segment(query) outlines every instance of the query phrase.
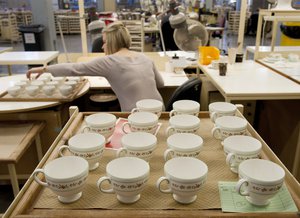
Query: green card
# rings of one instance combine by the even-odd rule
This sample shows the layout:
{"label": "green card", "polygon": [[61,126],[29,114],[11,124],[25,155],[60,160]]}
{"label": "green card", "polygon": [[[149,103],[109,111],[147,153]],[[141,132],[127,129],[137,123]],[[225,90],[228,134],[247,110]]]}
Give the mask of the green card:
{"label": "green card", "polygon": [[224,181],[218,183],[220,195],[222,210],[224,212],[262,212],[299,212],[286,186],[284,184],[281,189],[271,200],[270,204],[266,206],[256,206],[249,203],[244,196],[239,195],[235,190],[236,182],[222,182]]}

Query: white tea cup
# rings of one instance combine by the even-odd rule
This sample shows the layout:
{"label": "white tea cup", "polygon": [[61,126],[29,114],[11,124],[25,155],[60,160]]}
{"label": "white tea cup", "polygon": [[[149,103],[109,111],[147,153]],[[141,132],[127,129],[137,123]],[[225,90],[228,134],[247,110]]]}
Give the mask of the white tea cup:
{"label": "white tea cup", "polygon": [[48,77],[40,77],[36,79],[38,80],[36,81],[40,81],[44,83],[45,84],[50,81],[50,78]]}
{"label": "white tea cup", "polygon": [[284,181],[285,173],[284,169],[279,165],[268,160],[258,159],[249,159],[242,162],[239,166],[239,171],[238,169],[240,179],[236,185],[236,189],[237,193],[243,196],[246,196],[246,199],[252,204],[260,206],[264,206],[270,204],[270,199],[274,197],[282,187]]}
{"label": "white tea cup", "polygon": [[58,82],[59,85],[62,85],[64,83],[65,79],[65,77],[54,77],[50,80]]}
{"label": "white tea cup", "polygon": [[55,88],[58,88],[59,86],[59,82],[57,81],[51,81],[44,83],[49,86],[55,86]]}
{"label": "white tea cup", "polygon": [[18,82],[14,85],[17,86],[18,86],[22,89],[20,90],[25,90],[25,89],[27,85],[27,83],[25,82],[20,82],[22,81]]}
{"label": "white tea cup", "polygon": [[160,117],[163,107],[163,103],[161,101],[153,99],[143,99],[137,102],[136,103],[136,108],[132,109],[131,113],[138,112],[150,112],[155,114],[159,117]]}
{"label": "white tea cup", "polygon": [[[45,165],[44,169],[37,169],[33,172],[34,180],[39,184],[46,187],[51,189],[58,196],[58,200],[63,203],[70,203],[78,200],[82,195],[82,191],[86,182],[88,175],[88,162],[84,159],[80,157],[70,156],[62,157],[53,160]],[[38,172],[44,174],[46,182],[41,181],[39,177],[37,177]]]}
{"label": "white tea cup", "polygon": [[153,134],[155,134],[158,124],[158,116],[150,112],[136,112],[134,113],[129,115],[128,117],[128,121],[124,123],[123,122],[122,128],[123,132],[127,134],[130,131],[126,130],[126,129],[130,128],[131,132],[147,132]]}
{"label": "white tea cup", "polygon": [[43,87],[44,83],[43,81],[41,81],[35,80],[31,82],[31,86],[36,86],[40,89]]}
{"label": "white tea cup", "polygon": [[226,102],[214,102],[209,104],[209,114],[212,121],[215,122],[216,118],[218,118],[222,116],[235,116],[237,108],[236,105]]}
{"label": "white tea cup", "polygon": [[212,60],[211,63],[211,68],[213,69],[217,69],[215,70],[219,69],[219,62],[221,61],[217,60]]}
{"label": "white tea cup", "polygon": [[63,85],[59,87],[59,89],[60,93],[64,96],[67,96],[71,94],[73,90],[72,86],[67,85]]}
{"label": "white tea cup", "polygon": [[278,60],[282,59],[282,55],[279,53],[270,53],[270,55],[269,55],[272,59],[277,60]]}
{"label": "white tea cup", "polygon": [[195,115],[193,116],[198,116],[198,114],[200,110],[200,105],[198,102],[191,100],[177,100],[179,101],[175,101],[172,105],[173,109],[170,111],[169,116],[171,117],[175,115],[186,114]]}
{"label": "white tea cup", "polygon": [[[100,191],[104,193],[111,193],[109,194],[115,193],[117,196],[117,198],[120,202],[128,204],[133,203],[139,200],[141,193],[146,185],[147,181],[148,181],[150,172],[150,168],[149,164],[145,161],[139,158],[133,157],[122,157],[113,160],[108,163],[106,167],[106,172],[107,176],[101,177],[97,182],[97,186]],[[107,181],[111,186],[111,188],[104,188],[103,182]]]}
{"label": "white tea cup", "polygon": [[39,92],[39,87],[38,86],[30,85],[31,86],[27,86],[25,89],[28,95],[31,96],[36,96]]}
{"label": "white tea cup", "polygon": [[[183,204],[188,204],[194,202],[197,198],[197,193],[202,187],[206,181],[208,171],[208,167],[205,163],[198,159],[190,157],[177,157],[179,158],[174,158],[167,161],[164,166],[164,176],[160,177],[157,181],[156,185],[159,190],[163,193],[172,193],[175,200],[176,201]],[[168,188],[164,188],[162,184],[164,181],[168,183]]]}
{"label": "white tea cup", "polygon": [[224,116],[217,118],[215,121],[215,127],[211,130],[213,137],[222,141],[226,138],[230,136],[237,135],[246,135],[247,133],[247,122],[245,119],[235,116]]}
{"label": "white tea cup", "polygon": [[[22,79],[20,80],[19,81],[19,82],[26,83],[26,85],[30,85],[31,81],[32,80],[26,79]],[[25,88],[25,87],[24,86],[24,88]]]}
{"label": "white tea cup", "polygon": [[73,89],[77,86],[77,81],[73,80],[69,80],[71,81],[65,81],[64,84],[67,85],[71,86]]}
{"label": "white tea cup", "polygon": [[127,156],[132,157],[137,157],[149,162],[157,145],[157,140],[156,136],[146,132],[134,132],[126,134],[121,138],[121,142],[122,148],[119,149],[116,154],[117,157]]}
{"label": "white tea cup", "polygon": [[288,54],[288,60],[291,62],[298,62],[299,60],[299,55],[291,53],[292,54]]}
{"label": "white tea cup", "polygon": [[180,114],[182,115],[178,115],[172,116],[169,120],[169,125],[166,130],[166,136],[169,136],[176,133],[196,133],[200,126],[200,119],[197,117],[192,115],[186,114]]}
{"label": "white tea cup", "polygon": [[116,121],[116,116],[112,114],[108,113],[96,113],[85,117],[86,126],[83,127],[83,132],[95,132],[100,134],[104,136],[106,140],[106,142],[108,142],[110,137],[113,133],[115,129]]}
{"label": "white tea cup", "polygon": [[9,87],[7,90],[8,94],[14,97],[15,97],[19,95],[21,91],[21,87],[19,86],[12,86],[14,87]]}
{"label": "white tea cup", "polygon": [[178,157],[192,157],[196,158],[198,157],[203,146],[203,140],[200,136],[190,133],[177,133],[168,137],[167,140],[168,149],[166,149],[164,153],[164,157],[165,161],[166,161],[171,158]]}
{"label": "white tea cup", "polygon": [[52,96],[54,93],[56,89],[55,86],[49,85],[45,85],[42,89],[44,93],[48,96]]}
{"label": "white tea cup", "polygon": [[232,172],[237,173],[238,173],[238,168],[241,162],[248,159],[258,159],[262,146],[261,142],[258,140],[250,136],[240,135],[236,135],[234,136],[230,136],[225,139],[223,143],[224,147],[224,151],[226,156],[226,163],[230,168]]}
{"label": "white tea cup", "polygon": [[99,161],[101,158],[103,154],[105,142],[105,138],[101,135],[96,133],[81,133],[83,134],[78,134],[71,137],[68,141],[68,145],[62,145],[59,149],[59,154],[60,156],[64,156],[63,151],[66,149],[70,151],[72,155],[81,157],[87,160],[89,164],[89,169],[90,171],[94,170],[99,167]]}

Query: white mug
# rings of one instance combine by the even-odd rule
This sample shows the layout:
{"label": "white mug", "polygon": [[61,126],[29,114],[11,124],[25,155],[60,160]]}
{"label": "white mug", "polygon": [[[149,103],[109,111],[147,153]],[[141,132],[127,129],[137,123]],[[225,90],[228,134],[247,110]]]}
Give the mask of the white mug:
{"label": "white mug", "polygon": [[58,88],[60,84],[59,83],[58,81],[50,81],[45,83],[47,84],[45,85],[51,86],[55,86],[55,88]]}
{"label": "white mug", "polygon": [[235,116],[237,108],[236,105],[226,102],[214,102],[209,104],[209,114],[212,121],[215,122],[216,118],[218,118],[224,116]]}
{"label": "white mug", "polygon": [[136,108],[133,108],[131,112],[131,113],[138,112],[150,112],[155,114],[159,117],[160,117],[163,107],[163,103],[160,101],[153,99],[143,99],[137,102],[136,103]]}
{"label": "white mug", "polygon": [[64,77],[54,77],[50,80],[58,82],[59,85],[62,85],[64,82],[66,78]]}
{"label": "white mug", "polygon": [[72,155],[81,157],[87,160],[89,164],[89,169],[90,171],[94,170],[99,167],[99,161],[103,155],[105,143],[105,139],[102,135],[95,133],[81,133],[83,134],[78,134],[71,137],[68,141],[68,146],[66,145],[62,145],[59,149],[59,155],[64,157],[63,150],[67,149],[68,150],[72,153]]}
{"label": "white mug", "polygon": [[233,116],[224,116],[217,118],[215,121],[215,126],[212,130],[212,133],[213,137],[222,141],[226,138],[233,135],[246,135],[247,133],[247,121],[244,119],[239,117]]}
{"label": "white mug", "polygon": [[[190,157],[180,157],[174,158],[169,160],[165,163],[164,168],[165,175],[158,179],[156,185],[159,190],[163,193],[172,193],[174,200],[180,203],[184,204],[188,204],[194,202],[197,198],[197,192],[199,191],[206,181],[208,171],[208,167],[205,163],[198,159]],[[168,188],[163,188],[162,184],[164,181],[168,183]]]}
{"label": "white mug", "polygon": [[164,151],[164,157],[165,161],[166,161],[171,158],[178,157],[192,157],[196,158],[198,157],[203,146],[203,140],[200,136],[190,133],[177,133],[168,137],[167,140],[168,149]]}
{"label": "white mug", "polygon": [[72,86],[68,85],[63,85],[59,87],[59,89],[60,93],[64,96],[67,96],[71,94],[73,89]]}
{"label": "white mug", "polygon": [[50,78],[48,77],[40,77],[36,79],[38,80],[36,81],[40,81],[44,83],[45,84],[50,81]]}
{"label": "white mug", "polygon": [[116,121],[116,116],[112,114],[108,113],[97,113],[90,115],[85,118],[85,121],[87,125],[83,127],[83,132],[95,132],[100,134],[104,136],[106,140],[106,142],[108,142],[110,137],[113,133],[115,129]]}
{"label": "white mug", "polygon": [[200,105],[198,102],[191,100],[179,100],[177,101],[176,101],[172,104],[173,110],[170,111],[169,116],[171,117],[175,115],[186,114],[195,115],[193,116],[198,116],[198,114],[200,110]]}
{"label": "white mug", "polygon": [[21,90],[22,90],[20,86],[12,86],[14,87],[9,87],[7,90],[8,94],[14,97],[18,96],[20,94]]}
{"label": "white mug", "polygon": [[77,81],[73,80],[69,80],[71,81],[65,81],[64,84],[67,85],[71,86],[73,90],[77,85]]}
{"label": "white mug", "polygon": [[18,82],[14,85],[16,86],[18,86],[22,89],[20,90],[25,90],[25,89],[27,85],[27,83],[25,82],[19,81],[21,82]]}
{"label": "white mug", "polygon": [[43,87],[44,83],[43,81],[35,80],[31,82],[32,87],[33,86],[36,86],[40,89]]}
{"label": "white mug", "polygon": [[[63,203],[70,203],[78,200],[82,195],[82,191],[86,182],[88,175],[88,162],[84,159],[80,157],[70,156],[62,157],[53,160],[45,165],[44,169],[36,169],[33,173],[34,179],[37,183],[41,185],[49,188],[58,196],[58,200]],[[46,182],[41,181],[37,176],[38,173],[44,173]]]}
{"label": "white mug", "polygon": [[212,60],[211,63],[211,68],[213,69],[217,69],[215,70],[219,69],[219,62],[221,61],[217,60]]}
{"label": "white mug", "polygon": [[167,127],[166,132],[166,136],[169,136],[176,133],[196,133],[200,126],[200,119],[197,117],[192,115],[186,114],[180,114],[182,115],[178,115],[172,116],[169,120],[169,127]]}
{"label": "white mug", "polygon": [[126,156],[133,157],[137,157],[142,159],[148,162],[150,160],[157,145],[157,140],[156,136],[146,132],[131,132],[133,133],[129,133],[122,136],[121,141],[122,148],[120,148],[117,152],[116,156],[119,157]]}
{"label": "white mug", "polygon": [[226,163],[230,168],[232,172],[237,173],[238,173],[238,168],[240,163],[245,160],[250,159],[258,159],[262,146],[261,142],[258,140],[250,136],[240,135],[236,135],[234,136],[230,136],[225,139],[223,143],[224,147],[224,151],[226,156]]}
{"label": "white mug", "polygon": [[299,55],[291,53],[292,54],[288,54],[288,60],[291,62],[298,62],[299,60]]}
{"label": "white mug", "polygon": [[44,93],[48,96],[52,96],[55,91],[56,87],[55,89],[55,86],[49,85],[47,85],[42,88],[42,89]]}
{"label": "white mug", "polygon": [[27,86],[25,89],[28,95],[31,96],[36,96],[39,92],[39,87],[38,86],[30,85],[31,86]]}
{"label": "white mug", "polygon": [[158,119],[157,115],[154,114],[149,112],[136,112],[134,113],[129,115],[128,117],[128,121],[124,123],[123,122],[122,128],[123,132],[127,134],[130,131],[126,130],[128,126],[130,128],[131,132],[147,132],[153,134],[155,134],[158,124]]}
{"label": "white mug", "polygon": [[[117,198],[120,202],[129,204],[137,201],[140,199],[140,195],[146,185],[147,181],[148,181],[150,172],[150,168],[149,164],[145,161],[139,158],[133,157],[122,157],[113,160],[108,163],[106,167],[106,172],[107,176],[100,177],[97,182],[97,186],[100,191],[104,193],[111,193],[109,194],[115,193],[117,196]],[[111,188],[105,189],[102,184],[106,181],[111,185]]]}
{"label": "white mug", "polygon": [[248,201],[252,204],[262,206],[268,205],[270,203],[270,199],[276,195],[281,188],[284,181],[285,173],[284,169],[280,166],[268,160],[256,159],[249,159],[242,162],[239,166],[239,171],[238,169],[240,179],[236,185],[236,190],[240,195],[245,196]]}

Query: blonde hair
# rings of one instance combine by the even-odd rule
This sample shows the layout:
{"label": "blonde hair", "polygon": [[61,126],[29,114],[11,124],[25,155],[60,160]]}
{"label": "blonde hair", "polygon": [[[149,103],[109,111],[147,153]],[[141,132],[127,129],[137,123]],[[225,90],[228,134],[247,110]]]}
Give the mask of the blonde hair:
{"label": "blonde hair", "polygon": [[120,49],[125,48],[129,49],[129,48],[131,44],[131,38],[128,30],[124,25],[122,22],[117,21],[115,22],[110,24],[105,28],[103,29],[103,33],[107,34],[106,35],[106,42],[107,54],[113,54],[119,51]]}

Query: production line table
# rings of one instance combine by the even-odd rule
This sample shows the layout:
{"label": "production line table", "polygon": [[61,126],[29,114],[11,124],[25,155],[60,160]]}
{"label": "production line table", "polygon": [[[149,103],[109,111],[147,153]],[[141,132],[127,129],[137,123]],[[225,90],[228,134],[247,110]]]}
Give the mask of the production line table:
{"label": "production line table", "polygon": [[17,52],[5,52],[0,54],[0,65],[7,65],[8,67],[8,72],[10,76],[12,73],[11,66],[14,65],[40,65],[47,66],[48,63],[54,60],[58,57],[59,53],[58,51],[35,51],[31,52],[25,51],[21,51]]}

